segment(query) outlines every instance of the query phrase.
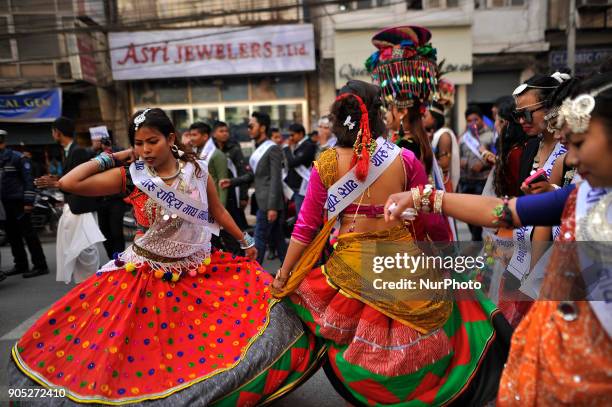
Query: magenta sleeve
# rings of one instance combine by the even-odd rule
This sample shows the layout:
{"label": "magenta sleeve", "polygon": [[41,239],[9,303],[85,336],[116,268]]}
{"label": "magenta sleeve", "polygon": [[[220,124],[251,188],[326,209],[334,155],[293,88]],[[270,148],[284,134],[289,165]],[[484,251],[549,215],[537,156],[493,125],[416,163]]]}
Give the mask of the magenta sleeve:
{"label": "magenta sleeve", "polygon": [[292,238],[308,245],[313,240],[323,223],[324,215],[324,206],[327,196],[327,191],[320,178],[317,169],[314,167],[312,168],[305,197],[292,233]]}
{"label": "magenta sleeve", "polygon": [[[417,159],[413,152],[403,149],[402,154],[407,176],[407,190],[420,185],[424,185],[429,183],[423,164]],[[427,235],[434,241],[438,242],[442,242],[451,240],[451,234],[447,219],[443,215],[437,214],[419,214],[424,220]]]}

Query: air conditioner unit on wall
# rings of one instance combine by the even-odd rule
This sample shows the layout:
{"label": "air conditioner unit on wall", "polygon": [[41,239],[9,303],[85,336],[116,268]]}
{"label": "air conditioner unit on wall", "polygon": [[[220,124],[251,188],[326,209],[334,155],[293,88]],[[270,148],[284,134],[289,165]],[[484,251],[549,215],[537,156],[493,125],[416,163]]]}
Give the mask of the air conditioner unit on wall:
{"label": "air conditioner unit on wall", "polygon": [[577,0],[577,8],[603,8],[612,7],[612,0]]}
{"label": "air conditioner unit on wall", "polygon": [[72,73],[72,70],[70,62],[64,61],[54,61],[54,65],[55,77],[57,82],[73,82],[74,80]]}

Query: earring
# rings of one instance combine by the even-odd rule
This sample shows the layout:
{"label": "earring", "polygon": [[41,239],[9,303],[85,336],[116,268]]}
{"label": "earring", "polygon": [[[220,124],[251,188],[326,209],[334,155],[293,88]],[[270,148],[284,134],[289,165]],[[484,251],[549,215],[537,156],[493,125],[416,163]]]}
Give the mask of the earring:
{"label": "earring", "polygon": [[403,138],[405,134],[403,124],[403,117],[400,121],[398,133],[398,138],[401,139]]}
{"label": "earring", "polygon": [[184,155],[184,151],[179,149],[177,145],[175,144],[174,143],[171,147],[171,150],[175,156],[179,157],[179,158],[183,156]]}

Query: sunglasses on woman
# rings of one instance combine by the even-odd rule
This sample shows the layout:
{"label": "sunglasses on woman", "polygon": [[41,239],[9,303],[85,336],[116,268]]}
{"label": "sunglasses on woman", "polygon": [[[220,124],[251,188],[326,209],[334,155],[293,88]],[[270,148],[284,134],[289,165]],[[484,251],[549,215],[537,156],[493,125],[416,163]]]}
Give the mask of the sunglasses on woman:
{"label": "sunglasses on woman", "polygon": [[543,105],[532,110],[525,108],[517,110],[512,111],[512,116],[513,120],[517,123],[520,123],[520,119],[523,119],[525,123],[530,124],[533,122],[533,113],[545,108],[544,107]]}

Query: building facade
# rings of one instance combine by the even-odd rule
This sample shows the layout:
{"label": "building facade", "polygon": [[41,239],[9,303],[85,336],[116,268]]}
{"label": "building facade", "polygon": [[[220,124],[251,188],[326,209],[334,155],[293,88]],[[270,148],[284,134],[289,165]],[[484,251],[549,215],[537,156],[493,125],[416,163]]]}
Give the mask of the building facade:
{"label": "building facade", "polygon": [[[292,122],[307,123],[313,95],[310,89],[315,81],[315,47],[312,24],[303,24],[301,2],[284,0],[248,1],[211,1],[195,3],[191,1],[118,1],[119,21],[123,27],[136,26],[137,30],[114,32],[109,35],[110,56],[114,80],[126,90],[130,113],[152,106],[159,106],[169,114],[179,131],[183,131],[193,122],[199,120],[211,123],[220,120],[227,122],[233,135],[243,141],[247,140],[247,122],[253,111],[262,111],[270,114],[273,126],[285,131]],[[155,22],[150,29],[145,29],[148,22]]]}
{"label": "building facade", "polygon": [[[64,115],[76,119],[77,133],[87,135],[89,126],[106,125],[110,128],[121,130],[123,121],[122,107],[113,103],[116,98],[106,52],[108,45],[101,27],[107,23],[107,13],[104,0],[0,0],[0,94],[8,95],[35,89],[58,89],[61,93],[61,110]],[[42,145],[53,143],[50,133],[50,121],[17,118],[10,122],[0,118],[0,127],[9,132],[8,144]]]}
{"label": "building facade", "polygon": [[368,0],[364,1],[353,1],[319,7],[317,13],[317,35],[320,41],[321,55],[319,70],[320,96],[319,111],[323,114],[328,110],[338,88],[349,79],[371,80],[363,66],[364,60],[375,50],[370,41],[375,32],[385,27],[397,25],[422,25],[432,30],[432,43],[438,50],[438,61],[445,61],[445,77],[456,85],[456,93],[452,124],[459,131],[465,128],[464,111],[469,103],[479,104],[486,112],[498,97],[510,94],[522,78],[537,69],[539,59],[548,52],[549,45],[545,37],[546,28],[547,0],[429,0],[396,2],[384,0]]}

